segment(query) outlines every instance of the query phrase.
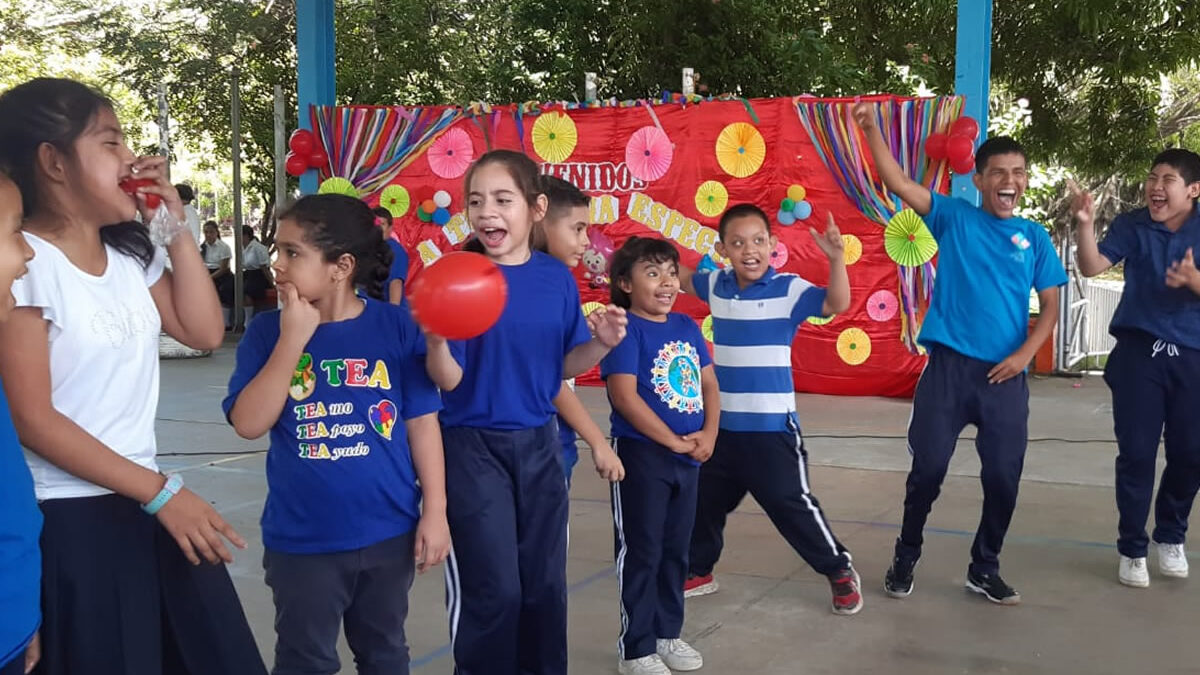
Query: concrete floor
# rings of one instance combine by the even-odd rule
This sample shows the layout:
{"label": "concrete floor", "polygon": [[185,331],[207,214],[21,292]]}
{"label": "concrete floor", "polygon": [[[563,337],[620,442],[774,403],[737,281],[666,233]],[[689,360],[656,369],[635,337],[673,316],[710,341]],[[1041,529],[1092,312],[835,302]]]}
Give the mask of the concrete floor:
{"label": "concrete floor", "polygon": [[[828,585],[789,549],[754,502],[748,500],[729,520],[726,550],[717,570],[721,592],[688,601],[685,637],[706,656],[703,672],[716,674],[869,673],[925,674],[978,673],[1200,673],[1200,592],[1195,581],[1164,579],[1151,557],[1152,586],[1143,591],[1117,585],[1112,469],[1114,452],[1108,392],[1100,378],[1049,379],[1032,382],[1030,442],[1021,496],[1003,556],[1004,578],[1023,593],[1023,605],[998,607],[962,590],[979,505],[978,465],[968,428],[932,517],[913,595],[905,600],[889,599],[881,589],[899,519],[908,459],[903,438],[911,404],[904,400],[799,395],[798,404],[812,464],[812,484],[841,540],[850,548],[864,583],[865,609],[853,618],[830,614]],[[223,421],[219,406],[233,362],[232,343],[208,358],[164,362],[158,432],[162,466],[185,472],[188,485],[212,502],[251,544],[230,567],[247,614],[269,665],[273,642],[273,607],[262,577],[258,521],[265,494],[264,457],[267,441],[239,440]],[[618,621],[607,486],[591,473],[589,456],[584,451],[571,494],[571,547],[569,553],[571,674],[614,674]],[[418,578],[411,592],[408,632],[415,673],[451,673],[441,568]],[[582,389],[581,396],[605,429],[608,410],[601,389]],[[343,644],[343,674],[355,671]]]}

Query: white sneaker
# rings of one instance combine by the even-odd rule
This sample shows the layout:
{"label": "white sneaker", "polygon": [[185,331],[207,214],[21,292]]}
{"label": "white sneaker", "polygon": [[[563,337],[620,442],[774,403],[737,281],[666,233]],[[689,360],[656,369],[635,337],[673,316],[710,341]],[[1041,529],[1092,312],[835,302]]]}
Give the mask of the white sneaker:
{"label": "white sneaker", "polygon": [[671,675],[671,671],[657,654],[650,655],[630,660],[618,660],[618,673],[621,675]]}
{"label": "white sneaker", "polygon": [[1119,580],[1121,584],[1133,587],[1144,588],[1149,586],[1150,581],[1145,557],[1131,558],[1121,554],[1119,568]]}
{"label": "white sneaker", "polygon": [[1179,578],[1188,578],[1189,566],[1185,549],[1183,544],[1169,544],[1156,542],[1160,571],[1165,576]]}
{"label": "white sneaker", "polygon": [[671,670],[684,672],[697,670],[703,667],[703,659],[700,653],[682,639],[658,639],[656,643],[657,654],[665,665]]}

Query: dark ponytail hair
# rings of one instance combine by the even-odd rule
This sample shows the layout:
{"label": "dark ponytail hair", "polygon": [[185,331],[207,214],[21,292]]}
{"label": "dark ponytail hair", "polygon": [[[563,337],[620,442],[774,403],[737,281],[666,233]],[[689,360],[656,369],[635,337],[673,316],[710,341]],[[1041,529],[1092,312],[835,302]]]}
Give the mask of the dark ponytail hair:
{"label": "dark ponytail hair", "polygon": [[376,299],[383,299],[393,254],[375,224],[375,215],[365,203],[353,197],[335,194],[318,194],[303,197],[282,212],[278,219],[292,221],[303,230],[306,242],[322,252],[326,262],[335,262],[346,253],[355,259],[355,269],[352,284],[364,289],[369,296]]}
{"label": "dark ponytail hair", "polygon": [[[37,78],[17,86],[0,95],[0,163],[7,165],[12,179],[21,193],[24,211],[27,217],[35,214],[39,208],[36,165],[38,149],[47,142],[65,156],[74,157],[76,141],[103,109],[113,110],[112,101],[97,90],[73,80],[53,78]],[[102,227],[100,231],[102,242],[148,266],[153,259],[154,251],[147,229],[141,224],[131,221]]]}

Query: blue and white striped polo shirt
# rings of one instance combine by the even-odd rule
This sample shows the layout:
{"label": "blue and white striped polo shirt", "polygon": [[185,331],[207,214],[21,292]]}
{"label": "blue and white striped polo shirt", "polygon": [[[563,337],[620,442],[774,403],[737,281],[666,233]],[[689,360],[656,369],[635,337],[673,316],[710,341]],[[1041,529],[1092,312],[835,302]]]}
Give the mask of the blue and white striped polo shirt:
{"label": "blue and white striped polo shirt", "polygon": [[799,325],[807,318],[821,313],[827,291],[792,273],[779,273],[769,267],[764,277],[740,290],[733,269],[698,273],[692,278],[697,296],[709,305],[713,321],[714,363],[721,396],[720,428],[732,431],[772,432],[789,430],[789,421],[798,427],[791,364],[791,346]]}

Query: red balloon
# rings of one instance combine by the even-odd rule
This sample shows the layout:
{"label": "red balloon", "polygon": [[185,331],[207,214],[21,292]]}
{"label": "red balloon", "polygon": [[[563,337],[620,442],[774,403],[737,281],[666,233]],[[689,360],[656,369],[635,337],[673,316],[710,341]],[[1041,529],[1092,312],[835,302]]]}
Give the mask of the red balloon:
{"label": "red balloon", "polygon": [[[128,194],[136,197],[138,188],[155,185],[157,181],[150,179],[127,178],[119,183],[119,187]],[[161,203],[161,196],[153,193],[144,193],[143,195],[147,207],[151,210],[156,210]]]}
{"label": "red balloon", "polygon": [[484,333],[496,323],[504,309],[507,297],[507,286],[500,268],[485,256],[476,253],[457,251],[445,255],[423,270],[410,286],[409,297],[414,318],[429,331],[448,339],[459,340],[472,338]]}
{"label": "red balloon", "polygon": [[946,148],[949,137],[944,133],[932,133],[926,140],[925,147],[925,152],[928,157],[936,161],[940,161],[946,158]]}
{"label": "red balloon", "polygon": [[294,176],[299,177],[309,169],[308,162],[306,158],[295,153],[289,153],[286,158],[285,163],[285,167],[288,174]]}
{"label": "red balloon", "polygon": [[296,129],[291,135],[289,141],[289,148],[298,155],[305,156],[309,155],[313,150],[315,143],[314,137],[311,131],[304,129]]}
{"label": "red balloon", "polygon": [[977,140],[980,130],[979,122],[970,116],[962,116],[955,121],[951,126],[951,136],[961,136],[966,137],[973,141]]}
{"label": "red balloon", "polygon": [[962,175],[966,175],[975,171],[975,157],[973,152],[965,157],[951,160],[951,167],[955,173]]}
{"label": "red balloon", "polygon": [[974,154],[974,141],[964,136],[951,136],[946,143],[946,155],[952,162],[960,162]]}
{"label": "red balloon", "polygon": [[308,166],[315,169],[325,169],[328,165],[329,159],[327,153],[321,148],[317,147],[312,149],[308,159]]}

